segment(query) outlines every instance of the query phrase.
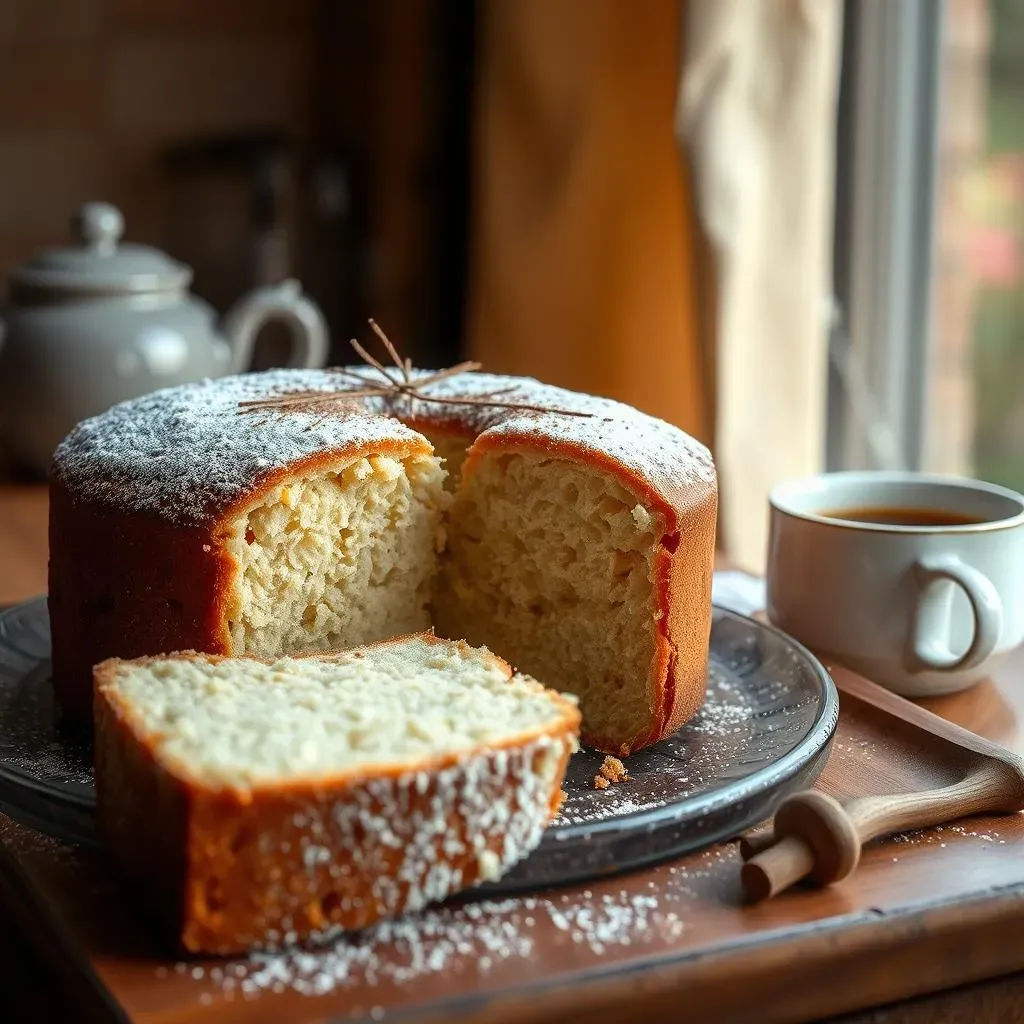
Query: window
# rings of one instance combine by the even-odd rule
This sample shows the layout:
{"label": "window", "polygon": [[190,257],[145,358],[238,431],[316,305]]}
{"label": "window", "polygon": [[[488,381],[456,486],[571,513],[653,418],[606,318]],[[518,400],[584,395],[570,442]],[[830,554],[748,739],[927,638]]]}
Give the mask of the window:
{"label": "window", "polygon": [[897,4],[875,1],[846,4],[843,72],[839,110],[835,254],[836,308],[830,350],[828,461],[830,468],[912,468],[976,476],[1024,491],[1024,9],[1019,0],[906,0]]}
{"label": "window", "polygon": [[934,344],[937,355],[929,403],[929,429],[934,439],[930,459],[937,465],[1024,490],[1024,270],[1021,253],[1024,232],[1024,6],[1018,0],[944,0],[945,28],[941,57],[940,147],[937,156],[939,188],[936,207],[937,255],[933,283],[937,315]]}
{"label": "window", "polygon": [[902,0],[898,3],[872,1],[846,3],[838,117],[835,258],[836,311],[830,342],[828,468],[917,469],[923,462],[926,426],[922,412],[926,404],[931,334],[931,258],[933,234],[938,41],[940,34],[939,5],[931,0]]}

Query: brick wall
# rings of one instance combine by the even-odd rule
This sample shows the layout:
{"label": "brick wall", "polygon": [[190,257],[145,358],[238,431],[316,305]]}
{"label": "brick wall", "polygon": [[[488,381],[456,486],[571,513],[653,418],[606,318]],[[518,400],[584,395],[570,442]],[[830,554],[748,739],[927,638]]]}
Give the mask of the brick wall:
{"label": "brick wall", "polygon": [[[196,290],[221,310],[252,281],[249,240],[250,196],[242,178],[168,171],[166,150],[195,138],[268,130],[286,132],[294,150],[289,181],[283,213],[285,261],[324,305],[336,329],[335,356],[349,356],[345,339],[374,314],[413,357],[429,356],[438,307],[438,264],[447,257],[437,198],[445,171],[442,154],[453,146],[441,133],[440,90],[448,56],[439,44],[440,0],[376,0],[371,4],[324,0],[1,0],[0,5],[0,299],[9,270],[46,244],[67,244],[70,217],[81,202],[97,199],[113,202],[124,211],[127,239],[159,246],[196,267]],[[310,209],[314,175],[309,163],[325,153],[343,153],[361,187],[355,237],[340,245],[333,225],[318,225]]]}
{"label": "brick wall", "polygon": [[[314,3],[308,0],[6,0],[0,6],[0,273],[4,274],[42,245],[67,241],[69,219],[76,205],[89,199],[108,199],[123,208],[130,238],[163,246],[171,240],[166,173],[160,158],[169,145],[199,133],[221,133],[256,128],[286,127],[300,137],[310,129],[309,73]],[[222,210],[224,235],[237,235],[241,225],[229,223],[246,211],[228,206]]]}

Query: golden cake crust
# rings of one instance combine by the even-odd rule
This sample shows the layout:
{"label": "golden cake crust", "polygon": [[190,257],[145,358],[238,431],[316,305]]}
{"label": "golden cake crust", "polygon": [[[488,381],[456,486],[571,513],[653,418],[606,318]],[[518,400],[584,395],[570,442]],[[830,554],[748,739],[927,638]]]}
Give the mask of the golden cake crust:
{"label": "golden cake crust", "polygon": [[221,655],[231,654],[230,623],[233,583],[239,567],[224,543],[224,532],[232,520],[265,499],[284,478],[303,472],[324,471],[365,454],[385,454],[399,459],[432,453],[428,441],[414,434],[408,438],[351,444],[306,457],[293,464],[272,468],[216,513],[191,522],[173,522],[152,512],[133,511],[79,498],[57,477],[50,481],[48,602],[51,628],[53,681],[61,706],[72,719],[87,720],[91,710],[93,667],[109,657],[133,658],[166,651],[195,650]]}
{"label": "golden cake crust", "polygon": [[[142,882],[173,943],[191,954],[229,955],[260,947],[324,938],[335,932],[358,929],[445,898],[483,879],[488,858],[505,869],[534,847],[561,800],[561,783],[579,731],[579,711],[571,701],[549,692],[558,716],[547,726],[525,731],[505,741],[396,768],[368,767],[316,781],[217,788],[161,764],[153,737],[140,736],[113,681],[120,659],[111,659],[95,667],[95,753],[99,823],[104,839],[127,872]],[[542,787],[536,773],[538,759],[558,759]],[[509,677],[513,672],[502,659],[491,656]],[[172,658],[206,657],[182,651]],[[450,643],[427,635],[428,642]],[[167,659],[143,658],[137,664]]]}
{"label": "golden cake crust", "polygon": [[62,704],[79,718],[89,715],[93,665],[111,656],[129,657],[185,647],[221,655],[230,652],[227,619],[229,593],[237,567],[223,546],[225,524],[264,497],[284,476],[337,463],[363,453],[428,454],[432,447],[419,431],[473,439],[464,471],[487,450],[526,448],[573,460],[610,473],[657,516],[663,533],[654,560],[659,609],[658,634],[650,678],[650,729],[625,743],[613,737],[585,736],[587,742],[624,755],[670,734],[698,710],[704,699],[717,509],[717,478],[709,451],[677,428],[617,402],[579,394],[525,379],[471,373],[431,384],[427,393],[452,400],[503,389],[502,401],[552,409],[548,412],[382,398],[347,400],[329,414],[243,412],[238,403],[292,390],[343,391],[352,386],[330,370],[249,374],[163,391],[122,405],[77,427],[56,451],[51,479],[49,588],[55,683]]}

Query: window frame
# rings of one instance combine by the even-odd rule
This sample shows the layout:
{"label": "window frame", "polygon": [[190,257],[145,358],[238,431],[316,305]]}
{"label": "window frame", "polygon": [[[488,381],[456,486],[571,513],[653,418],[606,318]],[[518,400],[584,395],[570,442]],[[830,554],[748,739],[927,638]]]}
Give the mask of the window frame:
{"label": "window frame", "polygon": [[924,458],[931,331],[943,3],[939,0],[848,0],[844,3],[842,63],[837,113],[835,219],[833,246],[834,298],[829,333],[829,368],[825,462],[827,469],[920,469]]}

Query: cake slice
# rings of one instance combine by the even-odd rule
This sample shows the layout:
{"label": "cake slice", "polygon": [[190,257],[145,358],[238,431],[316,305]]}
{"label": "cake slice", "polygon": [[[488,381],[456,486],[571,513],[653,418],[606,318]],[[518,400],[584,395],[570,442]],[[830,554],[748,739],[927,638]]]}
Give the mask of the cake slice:
{"label": "cake slice", "polygon": [[421,633],[336,654],[265,661],[185,653],[132,660],[109,659],[95,669],[95,769],[100,828],[111,851],[156,906],[179,946],[190,952],[219,955],[319,938],[423,907],[485,880],[494,880],[535,848],[558,803],[567,759],[576,748],[580,717],[575,702],[519,674],[489,651]]}

